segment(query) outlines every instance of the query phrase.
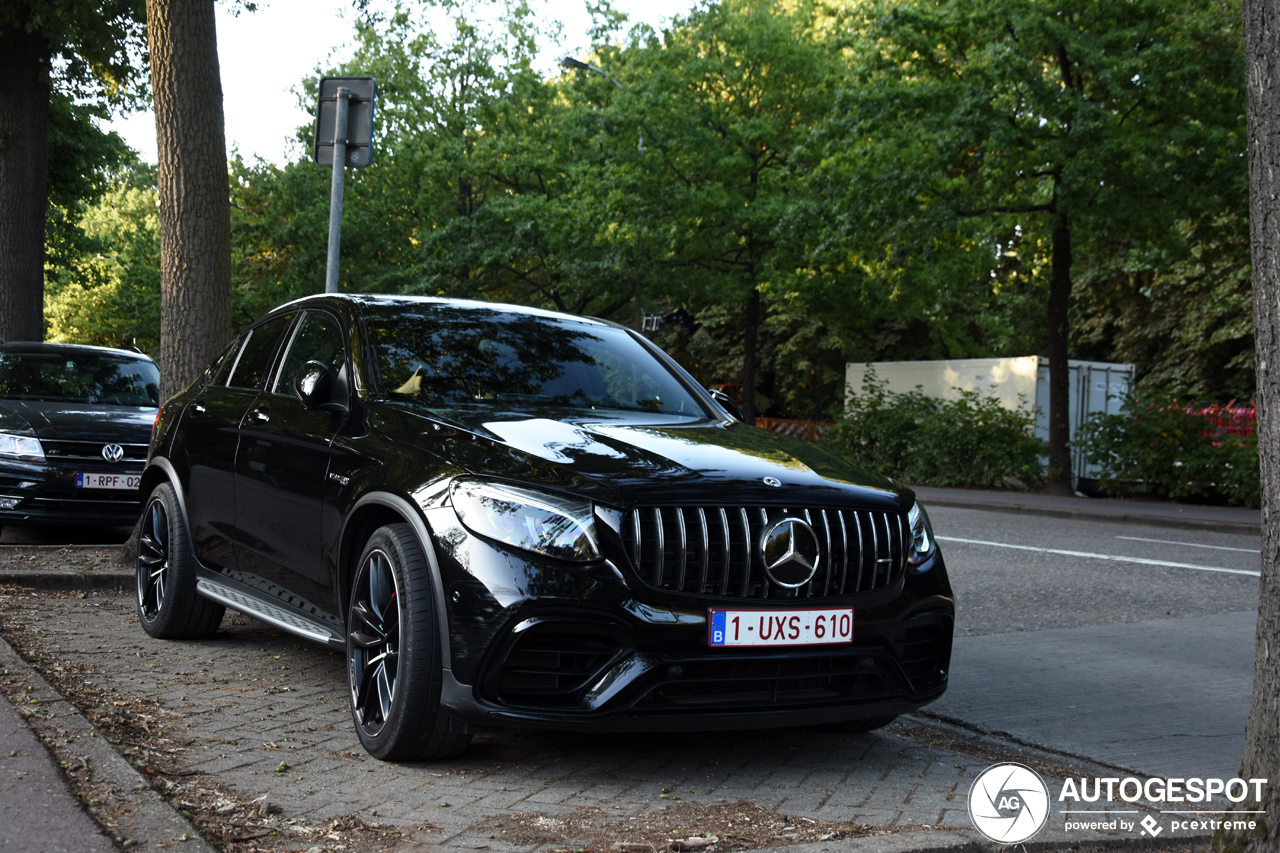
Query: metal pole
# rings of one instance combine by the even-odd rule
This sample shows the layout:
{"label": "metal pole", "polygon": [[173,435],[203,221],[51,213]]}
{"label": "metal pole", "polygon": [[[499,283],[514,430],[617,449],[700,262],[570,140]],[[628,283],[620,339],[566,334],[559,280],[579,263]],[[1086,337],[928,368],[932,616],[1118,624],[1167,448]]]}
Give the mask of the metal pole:
{"label": "metal pole", "polygon": [[338,276],[344,184],[349,96],[350,92],[347,87],[338,87],[336,95],[336,109],[330,207],[329,234],[325,293],[334,293],[338,292]]}

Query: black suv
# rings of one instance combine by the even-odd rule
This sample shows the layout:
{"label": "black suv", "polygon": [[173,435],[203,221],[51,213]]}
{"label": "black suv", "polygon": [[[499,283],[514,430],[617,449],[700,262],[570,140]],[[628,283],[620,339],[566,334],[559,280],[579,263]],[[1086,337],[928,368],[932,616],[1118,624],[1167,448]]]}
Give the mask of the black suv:
{"label": "black suv", "polygon": [[353,721],[368,752],[386,760],[443,757],[459,753],[473,732],[520,726],[607,730],[683,730],[833,724],[855,731],[873,729],[940,696],[946,688],[954,611],[951,590],[926,517],[911,491],[803,442],[737,422],[673,361],[638,334],[611,323],[507,305],[409,297],[317,296],[277,308],[238,337],[200,379],[161,409],[140,490],[147,498],[138,558],[138,613],[148,634],[171,638],[209,636],[229,607],[347,653]]}
{"label": "black suv", "polygon": [[159,373],[154,361],[142,354],[125,350],[81,345],[12,342],[0,344],[0,526],[54,523],[134,525],[141,511],[138,489],[152,427],[159,408]]}

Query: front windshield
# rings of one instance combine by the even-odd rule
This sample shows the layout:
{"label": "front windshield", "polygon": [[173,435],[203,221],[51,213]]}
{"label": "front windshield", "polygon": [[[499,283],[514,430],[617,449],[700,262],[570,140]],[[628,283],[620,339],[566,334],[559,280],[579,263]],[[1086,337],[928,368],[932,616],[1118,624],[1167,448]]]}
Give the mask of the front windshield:
{"label": "front windshield", "polygon": [[629,410],[693,418],[707,417],[703,408],[663,365],[624,330],[591,323],[505,311],[497,307],[435,303],[403,304],[373,306],[369,325],[376,344],[383,386],[388,398],[416,402],[432,408],[483,405],[519,410],[549,406],[588,410]]}
{"label": "front windshield", "polygon": [[105,353],[42,351],[0,351],[0,399],[52,402],[64,402],[156,408],[159,403],[159,371],[153,362]]}

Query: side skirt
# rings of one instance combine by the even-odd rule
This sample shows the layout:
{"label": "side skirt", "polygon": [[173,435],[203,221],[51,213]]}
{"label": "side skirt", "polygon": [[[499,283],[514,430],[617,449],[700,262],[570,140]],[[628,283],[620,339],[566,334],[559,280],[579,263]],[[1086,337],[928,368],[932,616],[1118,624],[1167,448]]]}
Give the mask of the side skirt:
{"label": "side skirt", "polygon": [[208,576],[205,571],[201,571],[197,581],[197,592],[205,597],[313,642],[317,642],[339,650],[345,650],[346,644],[345,638],[334,634],[330,627],[299,612],[281,607],[237,586],[228,583],[221,577],[215,579]]}

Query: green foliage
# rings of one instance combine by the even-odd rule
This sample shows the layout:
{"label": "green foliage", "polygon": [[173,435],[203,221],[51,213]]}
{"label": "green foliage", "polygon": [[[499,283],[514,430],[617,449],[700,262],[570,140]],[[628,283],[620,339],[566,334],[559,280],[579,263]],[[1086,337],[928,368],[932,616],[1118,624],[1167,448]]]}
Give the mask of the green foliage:
{"label": "green foliage", "polygon": [[50,66],[55,89],[79,104],[140,106],[147,90],[147,72],[146,9],[145,0],[11,0],[0,5],[0,27],[18,26],[39,34],[48,44],[53,61]]}
{"label": "green foliage", "polygon": [[47,340],[111,346],[137,345],[145,351],[156,351],[159,342],[160,256],[159,211],[154,168],[135,163],[130,169],[116,173],[98,202],[83,207],[78,221],[82,236],[64,262],[49,270],[45,293],[45,316],[50,329]]}
{"label": "green foliage", "polygon": [[[1240,334],[1241,282],[1229,269],[1247,269],[1248,255],[1238,239],[1222,240],[1200,226],[1208,216],[1243,208],[1245,120],[1239,7],[1237,2],[1046,0],[885,0],[860,5],[857,83],[841,91],[837,107],[820,130],[828,192],[812,230],[825,236],[824,271],[856,266],[927,320],[930,336],[953,355],[1018,354],[1002,347],[1043,341],[1044,303],[1053,266],[1052,231],[1064,227],[1071,241],[1059,247],[1082,302],[1076,313],[1097,358],[1142,355],[1141,367],[1158,372],[1180,361],[1193,384],[1210,385],[1223,362],[1245,369],[1250,342]],[[1145,316],[1166,327],[1207,327],[1216,353],[1192,359],[1194,334],[1181,335],[1177,362],[1139,345]],[[1148,312],[1112,310],[1103,294],[1121,278],[1169,278],[1167,289],[1144,291]],[[1198,271],[1188,266],[1196,255],[1209,259],[1226,248],[1232,261]],[[1108,320],[1090,324],[1094,312],[1106,312]],[[1190,275],[1197,287],[1177,286]]]}
{"label": "green foliage", "polygon": [[877,380],[873,370],[868,370],[861,394],[851,395],[844,413],[823,440],[828,447],[864,467],[910,483],[937,486],[1028,488],[1042,481],[1044,442],[1034,437],[1034,412],[1022,407],[1015,411],[1005,408],[996,397],[984,397],[976,391],[961,391],[958,401],[927,397],[918,389],[905,393],[889,392],[887,380]]}
{"label": "green foliage", "polygon": [[1256,436],[1245,438],[1224,434],[1204,418],[1190,413],[1167,395],[1155,393],[1128,398],[1124,414],[1094,415],[1077,432],[1076,443],[1090,463],[1101,466],[1103,487],[1123,493],[1174,499],[1222,499],[1230,503],[1256,507],[1260,504],[1260,471]]}
{"label": "green foliage", "polygon": [[1077,290],[1078,330],[1077,357],[1133,362],[1140,378],[1138,388],[1159,389],[1176,396],[1222,399],[1252,397],[1256,388],[1252,282],[1249,255],[1247,176],[1242,173],[1236,187],[1219,187],[1222,204],[1218,211],[1178,224],[1179,242],[1157,256],[1134,257],[1121,246],[1118,257],[1104,257],[1083,272]]}
{"label": "green foliage", "polygon": [[[644,312],[686,309],[700,329],[665,328],[654,336],[702,381],[741,381],[754,339],[757,383],[778,416],[821,418],[842,395],[845,362],[1044,354],[1051,206],[1070,211],[1073,239],[1075,355],[1136,362],[1147,381],[1200,394],[1252,393],[1253,378],[1238,10],[1236,2],[1044,0],[887,0],[857,4],[750,0],[700,3],[659,33],[640,27],[627,34],[608,2],[592,3],[594,47],[576,58],[596,66],[546,78],[533,63],[551,28],[521,0],[447,0],[451,27],[433,28],[418,1],[360,22],[352,61],[325,73],[375,73],[380,84],[375,165],[347,173],[339,286],[347,291],[422,293],[522,303],[633,323]],[[237,326],[277,304],[323,288],[330,174],[304,158],[284,165],[231,161],[234,309]],[[115,297],[70,314],[72,275],[54,271],[49,280],[56,334],[69,335],[128,302]],[[68,231],[67,245],[87,300],[95,291],[97,255],[124,256]],[[123,221],[135,217],[133,202],[112,192]],[[99,174],[76,162],[69,176]],[[315,80],[300,87],[309,107]],[[309,152],[309,127],[298,138]]]}
{"label": "green foliage", "polygon": [[40,34],[48,46],[51,60],[48,67],[51,87],[48,122],[48,207],[45,243],[46,285],[71,275],[81,256],[95,251],[94,241],[81,227],[80,219],[87,207],[102,198],[112,174],[127,166],[130,150],[116,133],[103,131],[99,126],[115,110],[126,110],[143,105],[148,88],[145,0],[21,0],[0,5],[0,27],[17,26]]}

